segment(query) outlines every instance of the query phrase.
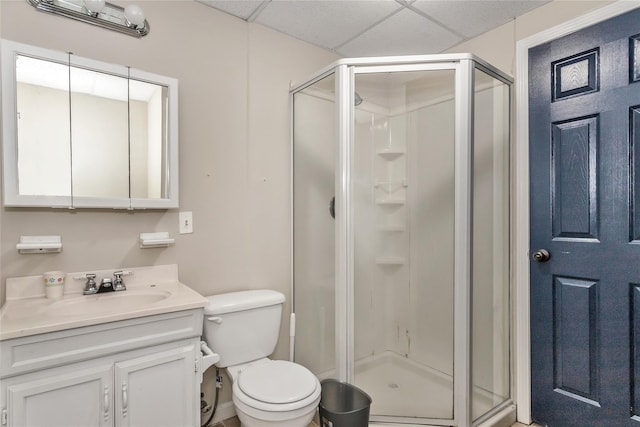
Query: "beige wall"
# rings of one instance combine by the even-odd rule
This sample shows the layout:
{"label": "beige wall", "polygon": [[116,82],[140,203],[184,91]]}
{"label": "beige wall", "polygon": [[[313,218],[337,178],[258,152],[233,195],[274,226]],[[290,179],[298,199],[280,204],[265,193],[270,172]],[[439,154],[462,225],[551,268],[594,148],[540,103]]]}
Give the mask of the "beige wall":
{"label": "beige wall", "polygon": [[[137,39],[67,19],[38,12],[23,1],[2,1],[2,38],[60,50],[70,50],[79,55],[134,67],[178,78],[180,87],[180,210],[193,210],[195,233],[179,236],[177,210],[121,212],[111,211],[24,209],[4,209],[2,217],[2,284],[7,277],[35,274],[54,267],[70,271],[178,262],[183,282],[204,294],[208,294],[246,287],[267,286],[289,292],[289,114],[288,89],[290,80],[300,80],[337,58],[328,52],[218,12],[193,1],[146,1],[143,5],[152,29],[147,37]],[[19,255],[14,248],[19,236],[24,234],[61,234],[64,246],[63,253],[51,255]],[[167,230],[176,238],[176,245],[167,249],[139,250],[137,241],[139,232]]]}
{"label": "beige wall", "polygon": [[[219,12],[194,1],[144,1],[142,5],[151,27],[150,35],[138,39],[65,18],[38,12],[24,0],[1,0],[0,5],[0,37],[7,39],[63,51],[71,51],[80,56],[125,65],[177,78],[179,82],[180,134],[180,210],[193,211],[194,234],[178,235],[178,210],[158,211],[64,210],[3,208],[0,212],[0,275],[0,301],[4,301],[4,284],[7,277],[34,275],[53,269],[76,271],[177,263],[182,281],[204,295],[248,288],[268,287],[284,292],[289,300],[290,276],[289,171],[289,82],[302,80],[338,58],[329,52]],[[46,255],[19,255],[15,248],[20,235],[56,234],[62,236],[63,253]],[[139,232],[168,231],[176,240],[175,245],[166,249],[138,249]],[[288,356],[288,333],[282,333],[275,357],[284,358]],[[286,316],[283,332],[289,327]]]}

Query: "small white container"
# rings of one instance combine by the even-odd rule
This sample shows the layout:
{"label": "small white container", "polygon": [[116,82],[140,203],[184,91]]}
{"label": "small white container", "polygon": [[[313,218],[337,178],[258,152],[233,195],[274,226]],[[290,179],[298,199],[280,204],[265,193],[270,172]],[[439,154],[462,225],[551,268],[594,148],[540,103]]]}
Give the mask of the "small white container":
{"label": "small white container", "polygon": [[62,271],[51,271],[43,273],[44,284],[45,286],[45,294],[48,299],[58,299],[62,298],[64,294],[65,280],[66,274]]}

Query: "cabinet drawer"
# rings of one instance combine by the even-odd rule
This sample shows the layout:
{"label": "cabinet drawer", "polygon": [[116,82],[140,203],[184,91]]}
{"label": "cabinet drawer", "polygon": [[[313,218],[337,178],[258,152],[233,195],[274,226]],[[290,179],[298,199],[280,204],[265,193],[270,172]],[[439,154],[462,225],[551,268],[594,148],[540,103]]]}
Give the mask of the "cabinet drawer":
{"label": "cabinet drawer", "polygon": [[122,352],[188,338],[200,337],[202,331],[203,309],[194,309],[132,319],[44,334],[8,340],[0,342],[0,379],[16,375]]}

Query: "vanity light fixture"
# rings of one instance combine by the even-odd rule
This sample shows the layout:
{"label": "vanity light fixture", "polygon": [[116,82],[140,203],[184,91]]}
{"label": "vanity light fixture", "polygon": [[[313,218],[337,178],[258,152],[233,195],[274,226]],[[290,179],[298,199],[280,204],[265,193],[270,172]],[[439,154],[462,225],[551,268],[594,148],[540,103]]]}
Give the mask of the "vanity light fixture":
{"label": "vanity light fixture", "polygon": [[88,11],[92,16],[97,17],[99,13],[103,10],[106,4],[106,0],[83,0],[84,5]]}
{"label": "vanity light fixture", "polygon": [[57,14],[116,31],[136,37],[141,37],[147,35],[150,30],[149,23],[146,21],[143,10],[138,6],[134,4],[129,5],[124,8],[118,6],[107,2],[104,0],[27,0],[27,2],[40,11]]}
{"label": "vanity light fixture", "polygon": [[138,6],[134,4],[129,4],[124,9],[124,16],[127,22],[128,26],[136,28],[144,27],[145,22],[145,18],[143,10]]}

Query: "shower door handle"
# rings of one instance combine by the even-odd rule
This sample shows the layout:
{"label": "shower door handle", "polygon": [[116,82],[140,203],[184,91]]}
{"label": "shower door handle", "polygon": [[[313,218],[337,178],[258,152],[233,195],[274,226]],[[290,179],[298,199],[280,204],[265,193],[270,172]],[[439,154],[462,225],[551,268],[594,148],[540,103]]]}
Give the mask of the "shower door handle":
{"label": "shower door handle", "polygon": [[335,196],[331,198],[329,204],[329,212],[331,216],[331,217],[335,219]]}

